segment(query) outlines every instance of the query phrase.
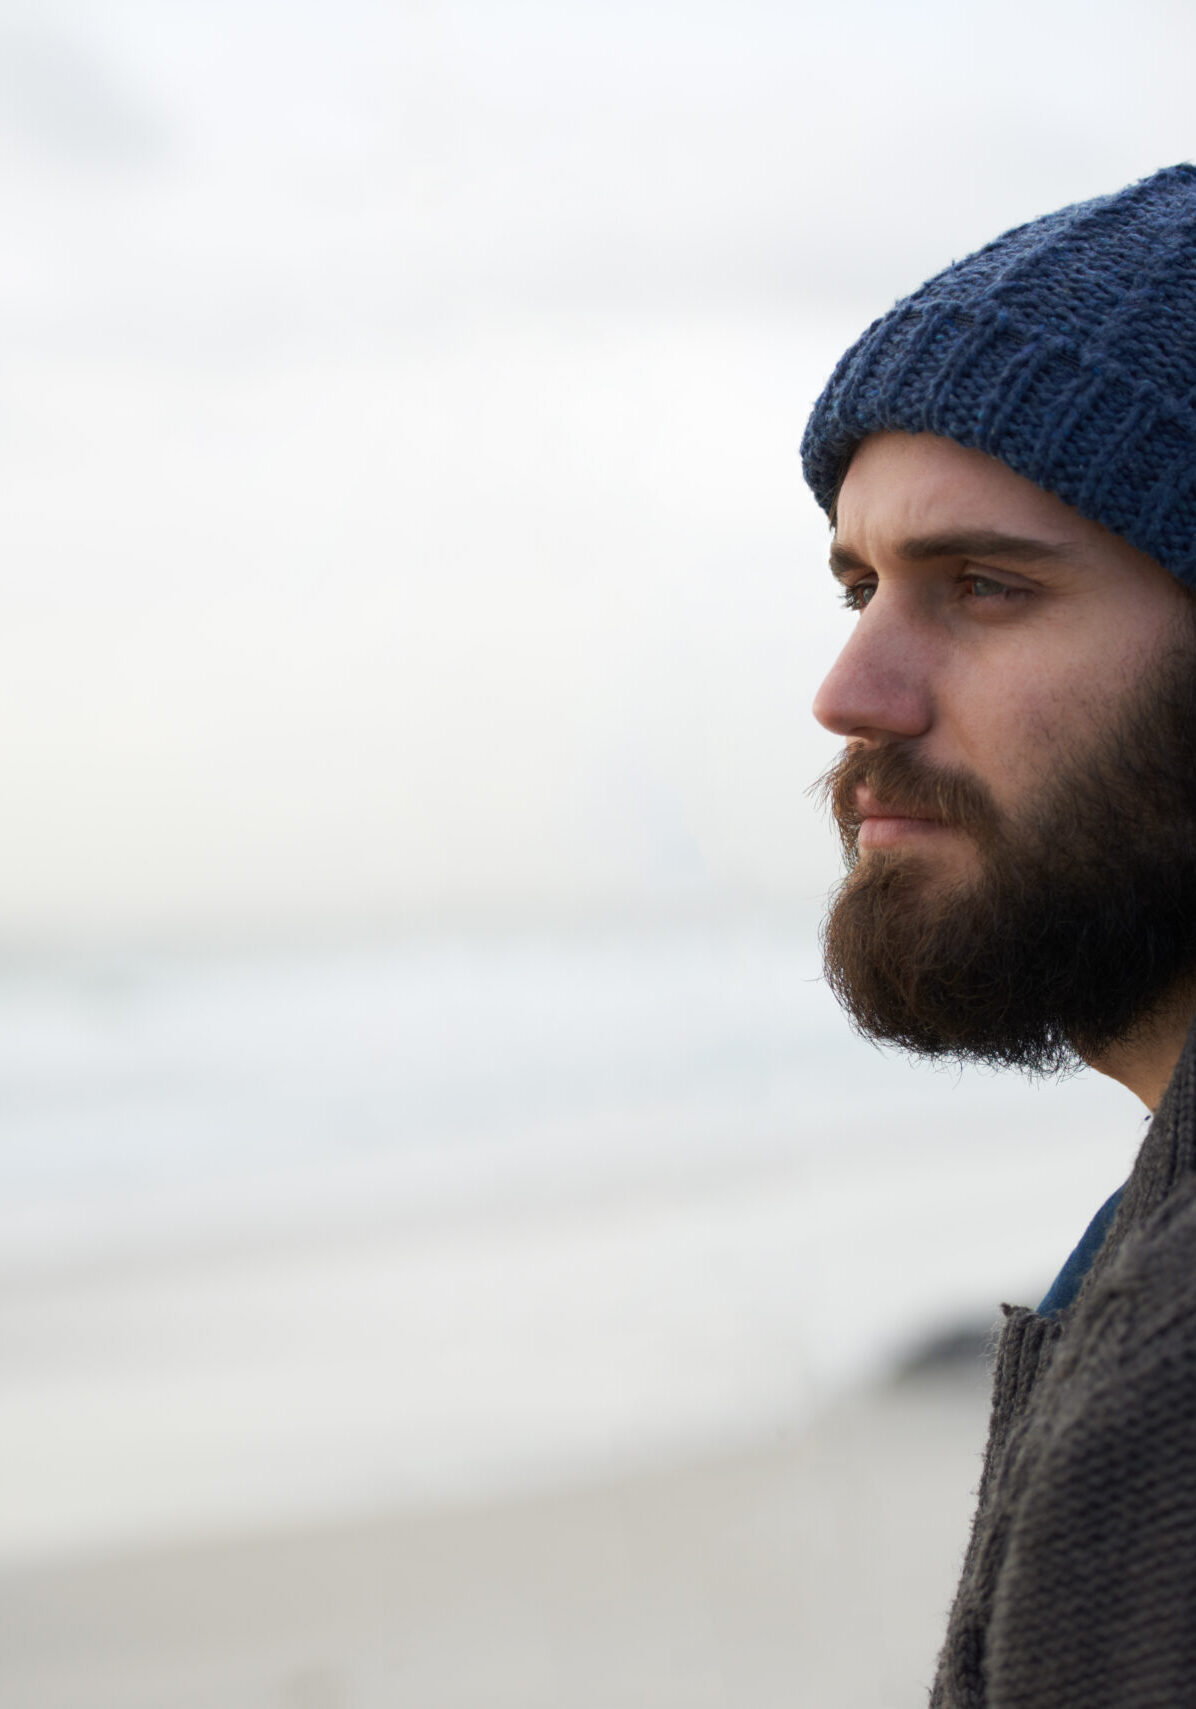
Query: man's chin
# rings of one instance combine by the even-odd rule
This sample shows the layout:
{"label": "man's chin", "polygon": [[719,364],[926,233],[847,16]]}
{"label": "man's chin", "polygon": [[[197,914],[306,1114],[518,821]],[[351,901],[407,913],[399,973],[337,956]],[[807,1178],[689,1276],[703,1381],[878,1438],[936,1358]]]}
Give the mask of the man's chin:
{"label": "man's chin", "polygon": [[999,994],[1006,984],[1009,933],[996,896],[974,873],[944,872],[942,863],[916,850],[864,852],[835,898],[823,928],[824,965],[829,984],[859,1030],[873,1040],[926,1055],[989,1059],[994,1028],[997,1056],[1009,1060],[999,1036],[1009,1006]]}

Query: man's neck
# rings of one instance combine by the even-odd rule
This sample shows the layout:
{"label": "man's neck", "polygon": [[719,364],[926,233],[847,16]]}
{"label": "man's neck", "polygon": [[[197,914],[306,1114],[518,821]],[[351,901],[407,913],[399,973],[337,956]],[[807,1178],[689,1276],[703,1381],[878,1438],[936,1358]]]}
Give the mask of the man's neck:
{"label": "man's neck", "polygon": [[1128,1038],[1099,1053],[1084,1058],[1092,1068],[1118,1081],[1137,1096],[1153,1113],[1171,1078],[1196,1014],[1196,978],[1192,978],[1175,989]]}

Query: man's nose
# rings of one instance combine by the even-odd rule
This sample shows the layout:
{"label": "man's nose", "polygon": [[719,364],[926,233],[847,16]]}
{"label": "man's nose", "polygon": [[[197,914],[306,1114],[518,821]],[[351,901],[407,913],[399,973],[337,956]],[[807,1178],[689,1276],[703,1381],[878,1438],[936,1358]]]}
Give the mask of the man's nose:
{"label": "man's nose", "polygon": [[858,619],[852,634],[818,691],[813,704],[814,717],[828,730],[850,739],[878,741],[926,734],[934,717],[929,661],[908,626],[885,618],[881,610],[868,606]]}

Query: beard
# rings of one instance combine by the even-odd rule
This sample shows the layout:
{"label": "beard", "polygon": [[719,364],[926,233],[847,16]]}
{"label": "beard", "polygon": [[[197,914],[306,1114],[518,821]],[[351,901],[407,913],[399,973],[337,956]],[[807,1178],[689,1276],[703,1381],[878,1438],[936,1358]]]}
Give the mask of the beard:
{"label": "beard", "polygon": [[[1157,663],[1093,745],[1058,759],[1053,774],[1017,814],[1002,814],[985,785],[973,776],[931,768],[907,744],[849,748],[820,782],[839,829],[850,871],[834,897],[823,931],[824,968],[829,984],[861,1034],[920,1055],[1020,1068],[1036,1075],[1067,1072],[1133,1035],[1196,965],[1196,644]],[[933,855],[884,849],[860,856],[854,792],[865,783],[892,809],[936,818],[971,837],[978,854],[973,873],[964,879],[935,878]]]}

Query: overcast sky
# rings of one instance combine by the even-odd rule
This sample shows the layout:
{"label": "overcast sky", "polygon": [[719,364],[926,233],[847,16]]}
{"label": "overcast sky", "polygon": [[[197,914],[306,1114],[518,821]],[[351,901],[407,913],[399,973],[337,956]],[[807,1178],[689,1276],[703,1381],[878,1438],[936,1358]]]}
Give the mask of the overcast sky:
{"label": "overcast sky", "polygon": [[801,483],[796,450],[808,407],[846,341],[920,279],[1013,223],[1196,154],[1196,8],[1147,0],[1076,4],[716,4],[197,0],[0,5],[0,541],[0,938],[9,941],[300,929],[681,906],[800,905],[819,896],[835,872],[834,848],[803,791],[835,748],[807,715],[813,689],[846,625],[825,576],[825,530]]}

